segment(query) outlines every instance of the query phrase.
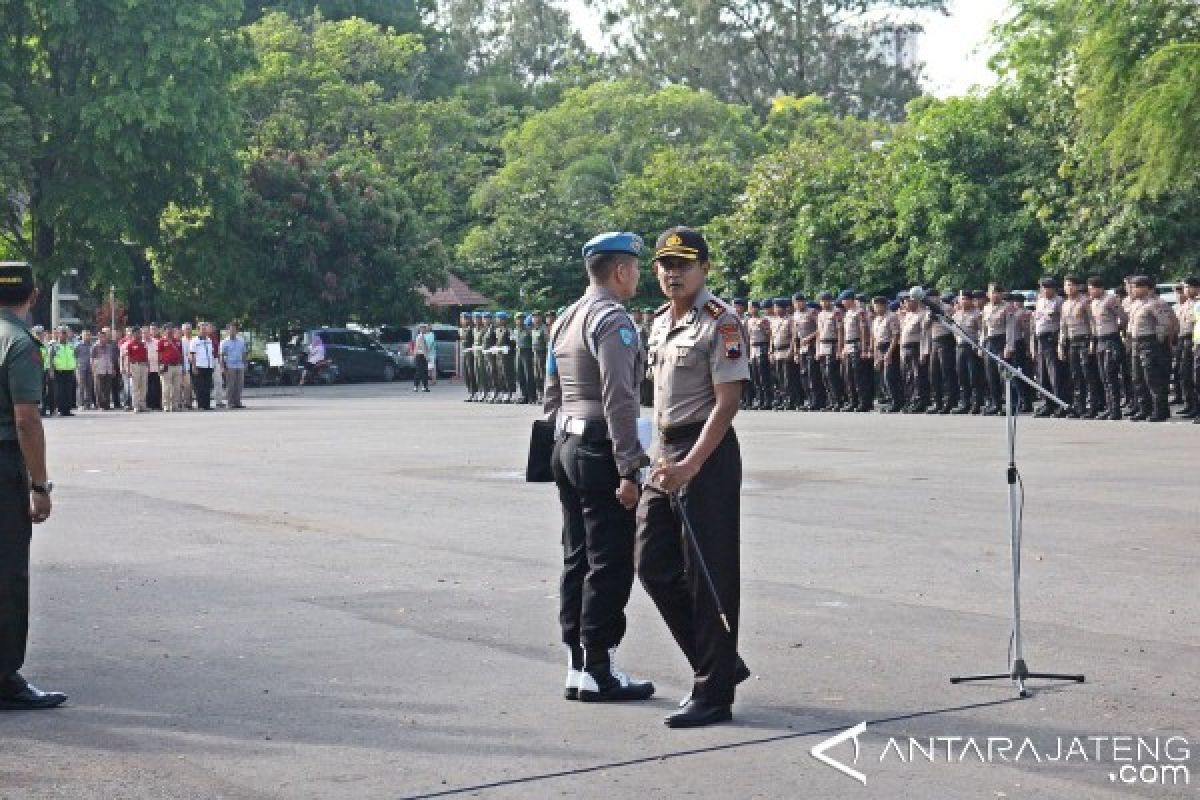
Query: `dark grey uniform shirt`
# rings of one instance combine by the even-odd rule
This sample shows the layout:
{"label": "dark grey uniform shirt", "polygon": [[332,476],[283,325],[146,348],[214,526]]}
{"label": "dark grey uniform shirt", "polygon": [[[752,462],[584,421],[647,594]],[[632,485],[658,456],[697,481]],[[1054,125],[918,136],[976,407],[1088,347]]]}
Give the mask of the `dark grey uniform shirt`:
{"label": "dark grey uniform shirt", "polygon": [[582,298],[563,312],[551,330],[544,407],[546,413],[559,415],[561,423],[566,419],[605,420],[611,440],[619,474],[629,475],[650,462],[637,437],[640,380],[644,371],[639,334],[633,321],[615,294],[606,289],[593,287]]}

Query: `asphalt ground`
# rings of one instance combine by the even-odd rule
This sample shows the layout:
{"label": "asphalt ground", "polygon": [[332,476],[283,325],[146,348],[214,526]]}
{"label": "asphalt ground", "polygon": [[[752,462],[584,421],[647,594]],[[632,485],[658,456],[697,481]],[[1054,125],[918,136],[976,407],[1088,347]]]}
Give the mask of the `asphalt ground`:
{"label": "asphalt ground", "polygon": [[[522,482],[531,407],[465,405],[461,386],[443,383],[427,396],[400,384],[308,388],[304,394],[248,392],[248,411],[176,414],[87,413],[47,422],[55,515],[35,532],[33,625],[26,676],[72,697],[59,711],[0,714],[0,797],[9,798],[675,798],[1194,798],[1200,785],[1200,593],[1200,426],[1020,419],[1017,455],[1026,491],[1022,595],[1026,661],[1032,670],[1087,673],[1085,685],[1031,680],[1034,697],[1019,700],[1010,682],[951,686],[953,674],[1007,671],[1011,600],[1004,424],[996,418],[745,412],[736,421],[745,463],[741,651],[756,675],[739,691],[734,723],[696,731],[668,731],[660,721],[691,685],[685,664],[641,587],[635,586],[621,665],[658,685],[658,695],[643,705],[599,706],[562,700],[563,658],[555,619],[560,519],[553,487]],[[865,775],[866,785],[811,757],[816,744],[865,720],[859,757],[848,740],[828,754]],[[1140,736],[1158,755],[1113,748],[1089,737]],[[988,737],[1013,747],[988,759]]]}

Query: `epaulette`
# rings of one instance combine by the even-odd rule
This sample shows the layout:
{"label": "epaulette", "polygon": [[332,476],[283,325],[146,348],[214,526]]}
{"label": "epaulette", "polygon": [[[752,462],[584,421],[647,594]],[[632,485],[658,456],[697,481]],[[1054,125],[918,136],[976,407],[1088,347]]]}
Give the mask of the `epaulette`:
{"label": "epaulette", "polygon": [[670,302],[663,304],[654,311],[654,316],[656,317],[661,315],[667,311],[670,307]]}
{"label": "epaulette", "polygon": [[719,319],[726,311],[725,307],[721,302],[714,298],[705,303],[704,309],[715,319]]}

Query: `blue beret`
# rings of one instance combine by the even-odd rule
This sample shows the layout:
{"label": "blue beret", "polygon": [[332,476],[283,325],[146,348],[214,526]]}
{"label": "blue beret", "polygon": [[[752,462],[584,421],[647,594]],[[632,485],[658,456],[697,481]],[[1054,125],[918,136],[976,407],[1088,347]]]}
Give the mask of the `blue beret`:
{"label": "blue beret", "polygon": [[833,294],[828,291],[824,291],[819,294],[818,299],[823,301],[826,300],[833,300],[834,298]]}
{"label": "blue beret", "polygon": [[818,303],[810,302],[806,306],[811,310],[819,310],[820,307]]}
{"label": "blue beret", "polygon": [[796,292],[792,297],[792,301],[805,301],[806,299],[805,295],[801,292]]}
{"label": "blue beret", "polygon": [[894,301],[889,303],[888,307],[890,311],[895,312],[899,310],[900,305],[898,301]]}
{"label": "blue beret", "polygon": [[848,289],[841,292],[837,297],[837,302],[842,302],[849,299],[854,299],[856,295],[853,289]]}
{"label": "blue beret", "polygon": [[747,303],[746,299],[741,297],[737,297],[733,298],[733,305],[746,305]]}
{"label": "blue beret", "polygon": [[626,232],[610,232],[597,235],[588,241],[582,248],[582,255],[586,259],[594,255],[606,253],[622,253],[635,256],[640,256],[643,246],[643,241],[638,235]]}
{"label": "blue beret", "polygon": [[468,315],[475,319],[480,319],[484,317],[484,312],[476,311]]}
{"label": "blue beret", "polygon": [[533,323],[533,317],[531,314],[527,314],[524,318],[524,325],[528,327],[532,327]]}
{"label": "blue beret", "polygon": [[855,296],[858,301],[862,302],[866,302],[868,299],[866,293],[857,293]]}
{"label": "blue beret", "polygon": [[494,317],[494,316],[493,312],[488,311],[484,311],[482,315],[485,319],[490,319]]}
{"label": "blue beret", "polygon": [[505,311],[496,312],[495,317],[500,320],[508,320],[510,315]]}
{"label": "blue beret", "polygon": [[762,305],[760,301],[756,300],[750,300],[750,307],[754,309],[761,309]]}
{"label": "blue beret", "polygon": [[897,293],[896,297],[897,301],[901,301],[909,299],[911,293],[907,290],[904,290]]}

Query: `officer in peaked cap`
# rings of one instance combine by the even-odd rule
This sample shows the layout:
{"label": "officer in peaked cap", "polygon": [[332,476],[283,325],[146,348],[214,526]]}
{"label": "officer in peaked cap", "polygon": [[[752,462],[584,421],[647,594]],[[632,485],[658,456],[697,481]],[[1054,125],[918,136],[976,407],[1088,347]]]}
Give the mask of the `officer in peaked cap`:
{"label": "officer in peaked cap", "polygon": [[565,697],[590,702],[644,700],[655,692],[652,682],[633,680],[617,669],[614,654],[626,631],[625,609],[634,577],[635,510],[639,497],[640,471],[651,463],[638,438],[639,385],[644,369],[637,327],[622,305],[637,293],[642,241],[636,234],[616,232],[597,235],[582,247],[590,287],[580,299],[564,310],[550,332],[544,410],[555,421],[558,435],[551,462],[562,508],[564,560],[560,586],[560,626],[569,657]]}
{"label": "officer in peaked cap", "polygon": [[[680,226],[666,231],[657,240],[654,263],[659,285],[668,300],[658,311],[650,343],[655,380],[655,416],[658,432],[659,459],[638,508],[637,569],[642,582],[694,671],[693,689],[681,710],[665,718],[669,727],[678,728],[703,726],[730,720],[736,685],[750,674],[736,654],[740,592],[740,520],[741,456],[732,421],[739,409],[743,383],[749,378],[746,337],[733,311],[704,288],[710,267],[707,242],[697,230]],[[680,536],[685,514],[694,539]],[[705,562],[711,584],[700,575],[699,559]]]}
{"label": "officer in peaked cap", "polygon": [[0,369],[5,377],[0,382],[0,458],[6,478],[0,482],[0,709],[25,710],[52,708],[65,702],[66,695],[55,692],[44,692],[29,684],[19,673],[25,662],[29,612],[29,562],[32,525],[46,522],[51,512],[51,491],[39,405],[42,399],[43,357],[40,343],[32,335],[25,320],[38,297],[30,267],[23,263],[0,263]]}

